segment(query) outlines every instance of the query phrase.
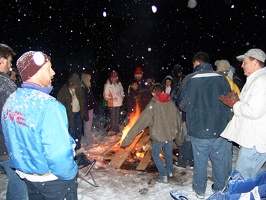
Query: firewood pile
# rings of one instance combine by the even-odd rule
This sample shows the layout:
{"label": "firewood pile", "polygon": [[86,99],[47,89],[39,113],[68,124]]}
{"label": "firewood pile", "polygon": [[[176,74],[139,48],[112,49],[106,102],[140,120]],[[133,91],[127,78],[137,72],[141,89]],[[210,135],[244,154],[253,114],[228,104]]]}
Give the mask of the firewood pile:
{"label": "firewood pile", "polygon": [[[116,168],[121,168],[121,167],[127,159],[128,157],[132,155],[132,153],[141,155],[137,157],[140,159],[140,160],[135,170],[144,171],[152,160],[151,156],[152,148],[152,143],[149,136],[149,131],[147,127],[146,129],[138,134],[130,145],[129,147],[123,148],[120,147],[120,141],[118,142],[109,149],[103,154],[103,159],[107,161],[110,161],[110,165]],[[177,161],[178,157],[173,155],[173,159]]]}

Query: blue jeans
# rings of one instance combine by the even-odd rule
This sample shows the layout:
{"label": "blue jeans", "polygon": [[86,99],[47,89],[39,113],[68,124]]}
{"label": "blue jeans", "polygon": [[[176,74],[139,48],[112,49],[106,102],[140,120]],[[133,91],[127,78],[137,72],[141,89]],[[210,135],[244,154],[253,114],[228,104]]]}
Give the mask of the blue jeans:
{"label": "blue jeans", "polygon": [[199,139],[191,136],[191,141],[193,150],[194,160],[194,167],[193,184],[193,188],[197,194],[201,195],[205,195],[206,188],[207,184],[207,166],[209,156],[212,163],[212,174],[214,182],[213,188],[215,191],[222,190],[225,185],[225,182],[227,178],[227,169],[229,169],[225,166],[226,144],[227,140],[220,137],[212,139]]}
{"label": "blue jeans", "polygon": [[74,122],[74,126],[70,126],[69,128],[69,132],[72,137],[75,141],[76,142],[76,146],[75,150],[77,150],[81,148],[81,144],[82,128],[82,121],[81,114],[80,112],[76,112],[74,113],[73,114]]}
{"label": "blue jeans", "polygon": [[120,132],[119,125],[119,115],[120,107],[109,107],[110,109],[111,125],[111,130],[112,128],[114,132],[118,133]]}
{"label": "blue jeans", "polygon": [[28,198],[28,194],[27,187],[24,181],[25,180],[22,180],[10,166],[10,161],[8,160],[4,160],[6,161],[0,161],[0,165],[2,166],[6,173],[8,178],[8,183],[6,197],[7,200],[27,200]]}
{"label": "blue jeans", "polygon": [[232,166],[233,152],[233,146],[232,142],[228,141],[227,140],[226,147],[226,153],[225,160],[225,164],[227,168],[227,172],[228,178],[231,174],[232,170]]}
{"label": "blue jeans", "polygon": [[[173,173],[173,162],[172,155],[173,145],[173,141],[161,142],[154,142],[153,140],[152,145],[152,154],[153,160],[158,170],[160,176],[167,176],[168,173]],[[167,166],[164,166],[164,164],[161,158],[160,159],[161,147],[162,148],[164,153],[165,165]]]}
{"label": "blue jeans", "polygon": [[28,187],[29,195],[30,200],[77,200],[77,182],[75,177],[74,179],[70,180],[56,180],[44,182],[32,182],[25,179],[25,181]]}
{"label": "blue jeans", "polygon": [[261,168],[264,164],[266,161],[266,153],[259,153],[257,152],[255,147],[251,148],[253,149],[249,149],[242,147],[239,150],[235,169],[239,171],[244,178],[254,178],[259,172]]}

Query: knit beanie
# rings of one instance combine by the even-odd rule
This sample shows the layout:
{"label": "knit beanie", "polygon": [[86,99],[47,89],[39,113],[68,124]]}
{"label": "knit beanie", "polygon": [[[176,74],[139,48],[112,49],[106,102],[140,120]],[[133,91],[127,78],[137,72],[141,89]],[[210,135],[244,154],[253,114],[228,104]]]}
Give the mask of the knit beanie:
{"label": "knit beanie", "polygon": [[118,78],[118,73],[117,72],[113,70],[110,75],[110,78]]}
{"label": "knit beanie", "polygon": [[138,66],[135,70],[134,75],[140,75],[141,74],[142,76],[143,72],[142,69],[139,67]]}
{"label": "knit beanie", "polygon": [[226,60],[217,60],[216,62],[215,60],[215,65],[216,65],[218,70],[222,72],[226,71],[229,72],[230,68],[230,63]]}
{"label": "knit beanie", "polygon": [[137,82],[141,82],[142,80],[143,72],[141,68],[139,67],[138,67],[135,69],[134,76],[137,81]]}
{"label": "knit beanie", "polygon": [[45,54],[41,52],[31,51],[24,53],[17,61],[16,66],[17,64],[17,68],[20,73],[23,82],[29,79],[38,72],[39,69],[47,62],[51,60],[50,57]]}

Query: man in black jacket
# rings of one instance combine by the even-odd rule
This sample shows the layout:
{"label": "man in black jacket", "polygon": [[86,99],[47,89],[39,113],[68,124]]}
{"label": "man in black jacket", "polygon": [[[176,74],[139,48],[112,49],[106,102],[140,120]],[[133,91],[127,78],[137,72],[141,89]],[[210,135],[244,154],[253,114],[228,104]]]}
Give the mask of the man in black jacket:
{"label": "man in black jacket", "polygon": [[219,136],[228,123],[230,109],[219,101],[219,97],[231,91],[230,87],[227,80],[224,75],[214,71],[212,67],[209,63],[209,55],[203,52],[199,52],[192,59],[194,71],[193,73],[186,76],[181,85],[177,95],[177,102],[180,109],[186,113],[186,119],[188,132],[191,137],[191,142],[193,150],[194,161],[194,165],[193,188],[196,193],[197,198],[204,200],[207,182],[207,165],[209,156],[212,162],[212,170],[214,182],[212,189],[215,191],[222,190],[225,184],[227,173],[227,168],[225,165],[225,147],[227,140]]}

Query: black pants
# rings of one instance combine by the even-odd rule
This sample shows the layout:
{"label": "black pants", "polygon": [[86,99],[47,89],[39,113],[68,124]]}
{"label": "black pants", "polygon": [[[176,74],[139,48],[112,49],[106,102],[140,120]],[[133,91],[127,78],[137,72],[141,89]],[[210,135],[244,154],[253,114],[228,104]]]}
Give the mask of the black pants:
{"label": "black pants", "polygon": [[74,179],[70,180],[56,180],[44,182],[32,182],[25,179],[25,181],[27,185],[28,190],[29,200],[77,200],[77,185],[76,176]]}

